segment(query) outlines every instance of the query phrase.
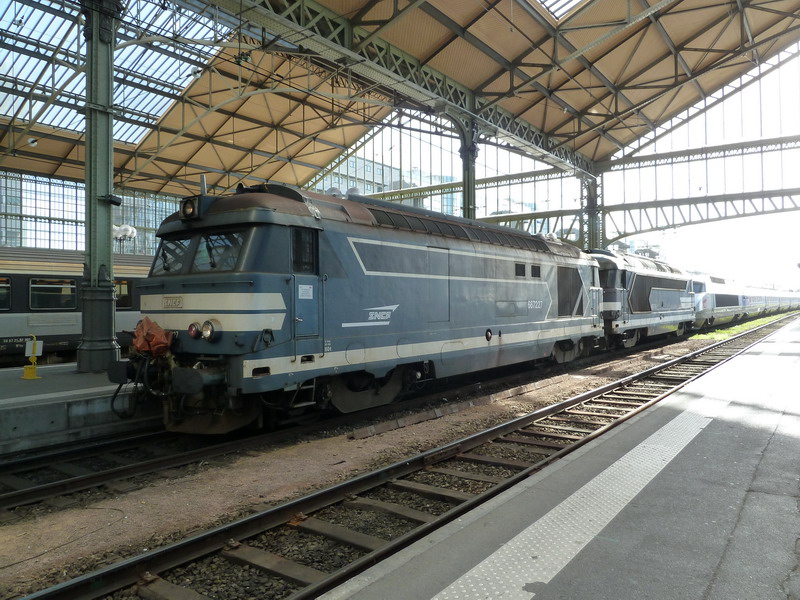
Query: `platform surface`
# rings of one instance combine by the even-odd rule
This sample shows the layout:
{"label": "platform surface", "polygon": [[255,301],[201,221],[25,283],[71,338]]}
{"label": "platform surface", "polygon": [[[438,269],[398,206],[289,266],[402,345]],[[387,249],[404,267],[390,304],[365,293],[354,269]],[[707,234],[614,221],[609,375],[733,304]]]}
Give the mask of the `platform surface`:
{"label": "platform surface", "polygon": [[0,460],[15,453],[100,437],[125,433],[134,433],[159,427],[161,423],[160,405],[156,402],[143,406],[132,402],[124,389],[117,395],[118,384],[112,384],[105,373],[78,373],[76,363],[37,366],[38,379],[23,379],[23,367],[0,369]]}
{"label": "platform surface", "polygon": [[327,599],[416,599],[458,600],[489,599],[737,599],[768,600],[800,597],[800,320],[796,320],[743,354],[709,372],[652,408],[424,539],[321,597]]}
{"label": "platform surface", "polygon": [[119,386],[110,382],[106,373],[78,373],[76,363],[64,363],[62,364],[37,366],[36,371],[39,379],[28,380],[22,379],[23,373],[22,367],[0,369],[0,410],[11,407],[27,405],[33,402],[61,401],[70,396],[112,392]]}

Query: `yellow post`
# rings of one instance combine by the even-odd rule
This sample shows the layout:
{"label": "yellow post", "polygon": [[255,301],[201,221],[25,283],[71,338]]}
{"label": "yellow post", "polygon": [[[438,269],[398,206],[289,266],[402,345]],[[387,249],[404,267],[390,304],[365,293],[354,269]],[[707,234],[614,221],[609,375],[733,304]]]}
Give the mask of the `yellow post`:
{"label": "yellow post", "polygon": [[36,340],[35,336],[31,335],[32,341],[26,342],[25,355],[29,357],[31,364],[23,366],[23,372],[22,379],[31,380],[40,378],[36,373],[36,369],[37,357],[42,354],[42,342]]}

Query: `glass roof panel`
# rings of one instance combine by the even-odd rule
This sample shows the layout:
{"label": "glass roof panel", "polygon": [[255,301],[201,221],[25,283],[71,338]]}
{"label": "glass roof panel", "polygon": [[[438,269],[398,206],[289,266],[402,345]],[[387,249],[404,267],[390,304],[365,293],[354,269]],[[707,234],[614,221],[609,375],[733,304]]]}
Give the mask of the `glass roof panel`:
{"label": "glass roof panel", "polygon": [[560,19],[567,15],[573,8],[585,0],[540,0],[540,4],[546,8],[550,14],[552,14],[556,19]]}
{"label": "glass roof panel", "polygon": [[[13,92],[0,98],[0,115],[23,123],[32,122],[79,133],[85,131],[85,118],[78,108],[84,105],[86,80],[83,71],[86,47],[80,22],[80,4],[70,0],[55,2],[48,0],[0,0],[0,30],[4,31],[5,46],[0,47],[0,84]],[[185,9],[167,0],[134,0],[126,4],[117,35],[118,48],[115,53],[114,102],[125,116],[114,123],[114,139],[137,144],[192,80],[192,72],[207,64],[217,49],[209,42],[230,37],[231,28],[200,13]],[[190,40],[205,40],[205,45],[192,44]]]}

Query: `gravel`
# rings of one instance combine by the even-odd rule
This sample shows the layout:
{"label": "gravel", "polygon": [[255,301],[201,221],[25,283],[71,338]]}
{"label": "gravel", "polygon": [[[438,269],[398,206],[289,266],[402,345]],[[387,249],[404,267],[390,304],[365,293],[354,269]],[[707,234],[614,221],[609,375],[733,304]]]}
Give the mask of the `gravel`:
{"label": "gravel", "polygon": [[327,573],[333,572],[354,561],[367,553],[362,550],[342,545],[319,535],[298,530],[288,526],[281,526],[256,537],[243,541],[249,545],[276,554],[282,557]]}
{"label": "gravel", "polygon": [[361,533],[369,535],[388,541],[397,538],[415,528],[419,525],[391,514],[337,506],[333,506],[314,513],[314,517],[333,524],[340,525]]}
{"label": "gravel", "polygon": [[163,578],[171,583],[189,588],[214,600],[263,600],[286,597],[300,588],[296,585],[252,567],[233,563],[216,554],[204,560],[195,562],[185,567],[176,568],[164,574]]}

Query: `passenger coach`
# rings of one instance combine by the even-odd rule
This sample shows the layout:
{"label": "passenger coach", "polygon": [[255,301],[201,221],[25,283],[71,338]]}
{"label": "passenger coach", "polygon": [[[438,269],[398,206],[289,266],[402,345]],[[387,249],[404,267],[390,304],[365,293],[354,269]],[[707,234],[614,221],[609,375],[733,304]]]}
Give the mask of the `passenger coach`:
{"label": "passenger coach", "polygon": [[[25,344],[34,336],[43,343],[43,352],[46,357],[56,355],[70,359],[80,343],[82,326],[80,289],[83,273],[84,253],[71,250],[0,247],[0,363],[18,365],[27,362],[24,354]],[[124,347],[130,345],[132,332],[140,318],[136,282],[147,275],[152,260],[152,256],[114,255],[114,265],[116,305],[116,330],[119,343]]]}

